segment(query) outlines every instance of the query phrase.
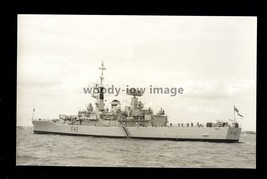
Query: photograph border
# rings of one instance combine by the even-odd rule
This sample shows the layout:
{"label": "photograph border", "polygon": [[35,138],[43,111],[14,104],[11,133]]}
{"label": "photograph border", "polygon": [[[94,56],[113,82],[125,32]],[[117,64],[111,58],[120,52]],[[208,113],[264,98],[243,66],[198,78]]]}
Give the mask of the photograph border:
{"label": "photograph border", "polygon": [[[133,1],[92,2],[84,3],[72,2],[50,3],[47,1],[11,1],[3,5],[5,8],[3,26],[5,36],[4,51],[3,55],[4,59],[1,63],[3,80],[1,78],[1,86],[4,90],[0,99],[5,118],[4,125],[5,129],[1,130],[1,147],[1,165],[2,171],[0,175],[6,178],[31,176],[40,178],[47,177],[61,177],[65,176],[72,177],[87,177],[100,178],[113,176],[116,177],[139,177],[150,178],[154,177],[158,178],[187,177],[209,177],[224,178],[259,178],[263,178],[263,157],[264,151],[263,134],[264,120],[258,120],[263,103],[262,96],[263,92],[259,90],[259,86],[263,86],[263,66],[260,55],[263,53],[263,40],[264,32],[262,28],[263,24],[263,4],[261,7],[257,2],[250,0],[240,1],[219,1],[210,1],[206,2],[198,1],[194,2],[190,1],[180,1],[175,3],[147,1],[144,0],[139,2]],[[205,169],[191,168],[131,168],[109,167],[69,167],[25,166],[16,166],[16,100],[17,70],[17,18],[18,14],[42,14],[97,15],[164,15],[179,16],[183,15],[198,16],[256,16],[258,24],[257,35],[257,125],[256,129],[257,133],[256,148],[256,169],[223,169],[209,168]]]}

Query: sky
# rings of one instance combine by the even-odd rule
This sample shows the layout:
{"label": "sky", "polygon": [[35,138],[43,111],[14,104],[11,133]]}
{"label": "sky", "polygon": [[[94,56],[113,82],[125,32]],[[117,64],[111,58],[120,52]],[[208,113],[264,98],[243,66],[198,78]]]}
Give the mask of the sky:
{"label": "sky", "polygon": [[[237,121],[241,124],[243,130],[256,130],[256,51],[257,17],[191,16],[119,16],[97,15],[18,15],[17,92],[17,125],[32,125],[31,118],[57,119],[59,114],[76,115],[79,110],[85,109],[85,104],[94,103],[95,99],[88,94],[85,94],[83,89],[99,81],[100,72],[99,68],[103,60],[106,69],[104,73],[104,84],[108,87],[112,86],[124,89],[128,87],[146,88],[146,93],[138,99],[145,103],[146,108],[150,107],[156,112],[162,107],[169,117],[169,121],[174,124],[191,122],[196,123],[216,122],[218,120],[228,121],[234,117],[234,104],[244,117],[235,116]],[[183,94],[177,94],[173,96],[169,94],[149,94],[150,85],[163,88],[183,88]],[[131,97],[122,92],[117,96],[110,94],[106,95],[106,107],[110,107],[110,101],[114,99],[120,100],[123,107],[129,104]]]}

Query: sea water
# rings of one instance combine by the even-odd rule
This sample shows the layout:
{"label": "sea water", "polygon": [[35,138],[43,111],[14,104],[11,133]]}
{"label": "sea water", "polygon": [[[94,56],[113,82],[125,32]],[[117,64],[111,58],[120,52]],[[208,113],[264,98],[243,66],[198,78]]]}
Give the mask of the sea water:
{"label": "sea water", "polygon": [[187,168],[256,168],[256,135],[252,134],[242,135],[239,143],[223,143],[201,142],[196,142],[157,140],[123,139],[105,138],[82,136],[73,136],[49,134],[33,134],[32,127],[17,127],[16,165],[53,166],[83,166],[88,167],[92,166],[101,167],[154,167]]}

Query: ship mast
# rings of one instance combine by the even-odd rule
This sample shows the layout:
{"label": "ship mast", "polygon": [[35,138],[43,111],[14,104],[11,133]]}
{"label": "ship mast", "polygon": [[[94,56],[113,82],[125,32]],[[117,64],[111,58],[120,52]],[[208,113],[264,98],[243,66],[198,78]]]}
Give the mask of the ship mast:
{"label": "ship mast", "polygon": [[104,78],[103,73],[103,71],[107,69],[104,67],[104,65],[103,60],[100,68],[99,68],[101,71],[100,82],[99,93],[98,97],[99,109],[100,111],[104,111],[104,104],[105,106],[104,101],[104,97],[103,88],[104,90],[103,83]]}
{"label": "ship mast", "polygon": [[233,122],[236,123],[235,114],[235,104],[234,107],[234,111],[233,109],[234,114],[233,117],[234,115]]}
{"label": "ship mast", "polygon": [[104,69],[105,71],[106,69],[104,66],[103,60],[100,68],[99,68],[101,71],[100,81],[100,85],[102,88],[104,78],[103,73]]}

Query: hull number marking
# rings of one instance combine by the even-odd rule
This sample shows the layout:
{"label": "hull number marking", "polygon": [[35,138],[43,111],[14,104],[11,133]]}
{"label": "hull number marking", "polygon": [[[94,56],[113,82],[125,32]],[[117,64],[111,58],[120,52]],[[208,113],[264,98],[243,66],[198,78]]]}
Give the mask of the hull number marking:
{"label": "hull number marking", "polygon": [[233,135],[237,136],[238,135],[238,131],[230,131],[230,134]]}
{"label": "hull number marking", "polygon": [[78,127],[76,126],[71,126],[71,131],[74,132],[78,132]]}

